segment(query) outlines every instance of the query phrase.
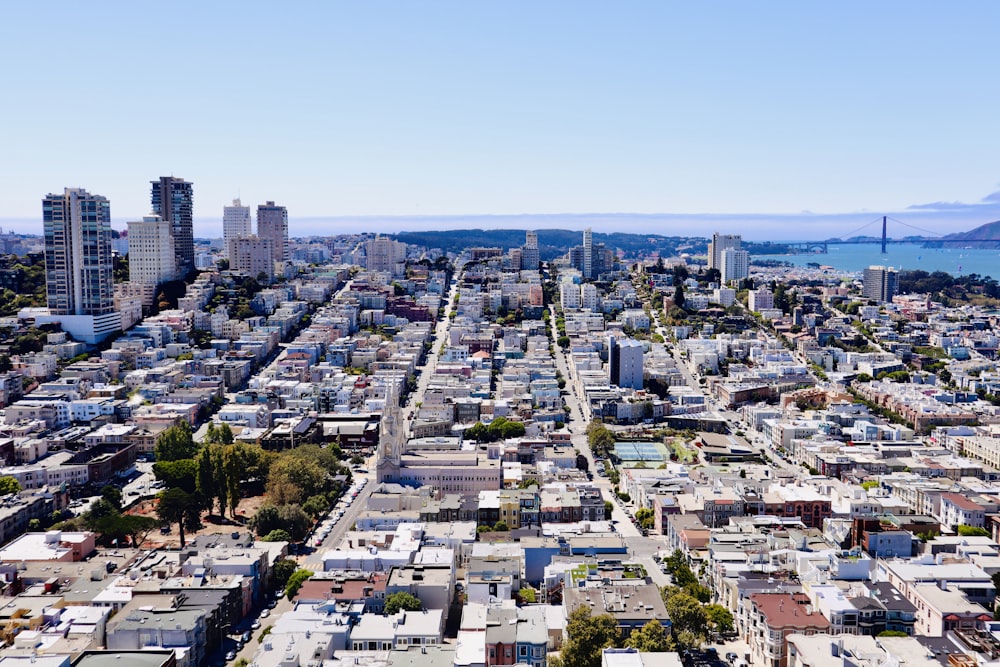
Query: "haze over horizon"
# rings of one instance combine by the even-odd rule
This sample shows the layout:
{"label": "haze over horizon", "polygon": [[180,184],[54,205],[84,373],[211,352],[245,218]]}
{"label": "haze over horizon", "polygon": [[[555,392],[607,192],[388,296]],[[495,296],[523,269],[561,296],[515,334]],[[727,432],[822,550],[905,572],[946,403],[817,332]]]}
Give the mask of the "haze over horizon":
{"label": "haze over horizon", "polygon": [[844,236],[883,213],[926,230],[949,234],[1000,219],[1000,137],[996,118],[1000,89],[990,85],[1000,50],[992,31],[1000,22],[1000,4],[976,1],[952,6],[910,2],[814,4],[722,2],[709,5],[645,2],[613,7],[594,2],[504,3],[431,2],[412,4],[305,2],[276,11],[273,3],[177,2],[165,13],[129,2],[13,4],[5,12],[7,38],[0,47],[7,62],[4,159],[0,167],[0,226],[17,232],[41,233],[41,198],[64,187],[81,187],[110,198],[115,229],[149,212],[149,180],[171,173],[195,183],[196,236],[218,236],[223,207],[239,194],[250,207],[269,199],[289,208],[291,234],[474,227],[569,228],[689,235],[739,231],[748,239],[812,239]]}

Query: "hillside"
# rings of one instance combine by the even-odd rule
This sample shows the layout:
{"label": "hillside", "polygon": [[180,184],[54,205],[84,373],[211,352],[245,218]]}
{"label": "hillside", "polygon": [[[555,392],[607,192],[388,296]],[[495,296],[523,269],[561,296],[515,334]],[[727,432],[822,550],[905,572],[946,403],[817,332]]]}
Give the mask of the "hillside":
{"label": "hillside", "polygon": [[[995,222],[986,223],[966,232],[950,234],[942,238],[951,241],[960,241],[967,242],[969,247],[976,248],[1000,248],[1000,221],[993,221]],[[929,241],[926,246],[934,247],[934,241]]]}
{"label": "hillside", "polygon": [[[523,245],[525,241],[525,230],[509,229],[465,229],[463,230],[404,232],[393,235],[396,240],[425,247],[440,248],[448,252],[457,252],[472,247],[501,247],[504,251]],[[619,251],[627,258],[658,251],[660,256],[667,257],[683,252],[703,255],[707,250],[707,239],[694,237],[667,237],[658,235],[619,233],[610,234],[593,232],[593,243],[603,243],[613,250]],[[582,232],[574,230],[543,229],[537,231],[541,259],[547,261],[564,254],[572,247],[582,244]]]}

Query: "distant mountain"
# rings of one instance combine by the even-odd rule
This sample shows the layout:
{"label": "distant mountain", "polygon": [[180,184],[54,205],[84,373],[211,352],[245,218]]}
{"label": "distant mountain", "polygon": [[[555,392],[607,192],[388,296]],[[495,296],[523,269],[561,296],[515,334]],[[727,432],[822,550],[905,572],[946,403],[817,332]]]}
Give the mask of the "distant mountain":
{"label": "distant mountain", "polygon": [[[1000,221],[994,221],[982,225],[966,232],[954,233],[942,237],[944,240],[966,242],[970,248],[985,248],[989,249],[1000,248]],[[935,241],[929,240],[927,244],[928,247],[935,247]]]}
{"label": "distant mountain", "polygon": [[[440,248],[447,252],[458,252],[473,247],[501,247],[504,251],[524,245],[525,239],[525,230],[507,229],[464,229],[460,230],[403,232],[394,235],[394,239],[407,243],[432,248]],[[704,255],[707,251],[707,239],[695,237],[668,237],[654,234],[608,233],[593,232],[593,243],[603,243],[610,249],[622,252],[626,258],[650,254],[656,250],[661,257],[675,256],[681,252]],[[537,233],[541,260],[547,261],[565,254],[570,248],[583,244],[582,232],[574,230],[540,229]]]}

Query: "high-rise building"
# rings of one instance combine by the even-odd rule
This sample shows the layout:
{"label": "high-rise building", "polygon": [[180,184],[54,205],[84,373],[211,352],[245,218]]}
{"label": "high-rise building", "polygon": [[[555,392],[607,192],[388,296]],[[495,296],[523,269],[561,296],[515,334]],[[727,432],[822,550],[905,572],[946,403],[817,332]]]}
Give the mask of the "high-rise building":
{"label": "high-rise building", "polygon": [[84,189],[66,188],[63,194],[48,194],[43,201],[47,301],[50,315],[39,317],[36,321],[59,321],[65,331],[81,342],[97,343],[121,328],[121,318],[114,308],[113,274],[111,251],[110,203],[104,196],[90,194]]}
{"label": "high-rise building", "polygon": [[274,262],[283,262],[288,260],[288,215],[286,207],[277,205],[272,201],[268,201],[264,204],[257,206],[257,236],[261,239],[270,239],[272,243],[272,257]]}
{"label": "high-rise building", "polygon": [[252,235],[252,224],[250,206],[243,206],[240,199],[236,198],[231,206],[225,206],[223,214],[223,233],[224,247],[227,259],[232,263],[232,251],[229,245],[233,239]]}
{"label": "high-rise building", "polygon": [[537,272],[540,260],[537,233],[530,230],[526,232],[526,239],[525,244],[521,249],[520,268],[523,270],[533,270]]}
{"label": "high-rise building", "polygon": [[379,235],[365,243],[366,267],[368,271],[390,273],[396,277],[404,271],[406,255],[406,244],[394,240],[389,237]]}
{"label": "high-rise building", "polygon": [[608,338],[609,350],[609,380],[612,385],[639,390],[643,388],[643,346],[641,342],[636,340],[627,338],[621,339],[612,336]]}
{"label": "high-rise building", "polygon": [[748,295],[748,309],[752,312],[759,312],[763,310],[769,310],[774,308],[774,295],[768,288],[760,288],[753,290],[749,290]]}
{"label": "high-rise building", "polygon": [[748,251],[740,249],[731,248],[727,248],[721,252],[721,260],[719,269],[721,276],[721,283],[725,284],[731,281],[746,279],[749,275],[750,256]]}
{"label": "high-rise building", "polygon": [[183,277],[195,269],[193,233],[193,184],[177,177],[169,176],[151,182],[151,204],[153,213],[170,222],[174,244],[176,275]]}
{"label": "high-rise building", "polygon": [[708,268],[721,270],[722,252],[727,249],[740,249],[742,241],[740,235],[725,235],[715,232],[713,235],[708,247]]}
{"label": "high-rise building", "polygon": [[[128,235],[130,244],[129,261],[129,281],[136,283],[143,283],[156,286],[179,277],[176,273],[174,244],[171,223],[157,215],[144,216],[141,221],[128,221]],[[144,305],[151,305],[151,299]]]}
{"label": "high-rise building", "polygon": [[594,261],[592,233],[592,229],[588,227],[583,231],[583,268],[582,272],[585,279],[594,279]]}
{"label": "high-rise building", "polygon": [[863,271],[863,297],[880,302],[890,302],[898,289],[898,271],[894,268],[882,266],[870,266]]}
{"label": "high-rise building", "polygon": [[255,236],[244,236],[233,239],[231,243],[232,255],[230,269],[241,274],[256,278],[259,274],[264,273],[270,282],[274,275],[274,255],[273,240]]}

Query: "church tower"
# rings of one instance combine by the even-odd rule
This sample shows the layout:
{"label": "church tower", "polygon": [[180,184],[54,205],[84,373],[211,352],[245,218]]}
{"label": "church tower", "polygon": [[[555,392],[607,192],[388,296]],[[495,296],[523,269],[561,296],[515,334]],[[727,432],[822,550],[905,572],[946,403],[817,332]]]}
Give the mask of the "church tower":
{"label": "church tower", "polygon": [[405,431],[401,416],[401,411],[396,394],[395,388],[390,388],[387,393],[380,424],[379,439],[379,458],[377,466],[377,479],[378,483],[387,482],[397,482],[400,478],[401,458],[405,436]]}

